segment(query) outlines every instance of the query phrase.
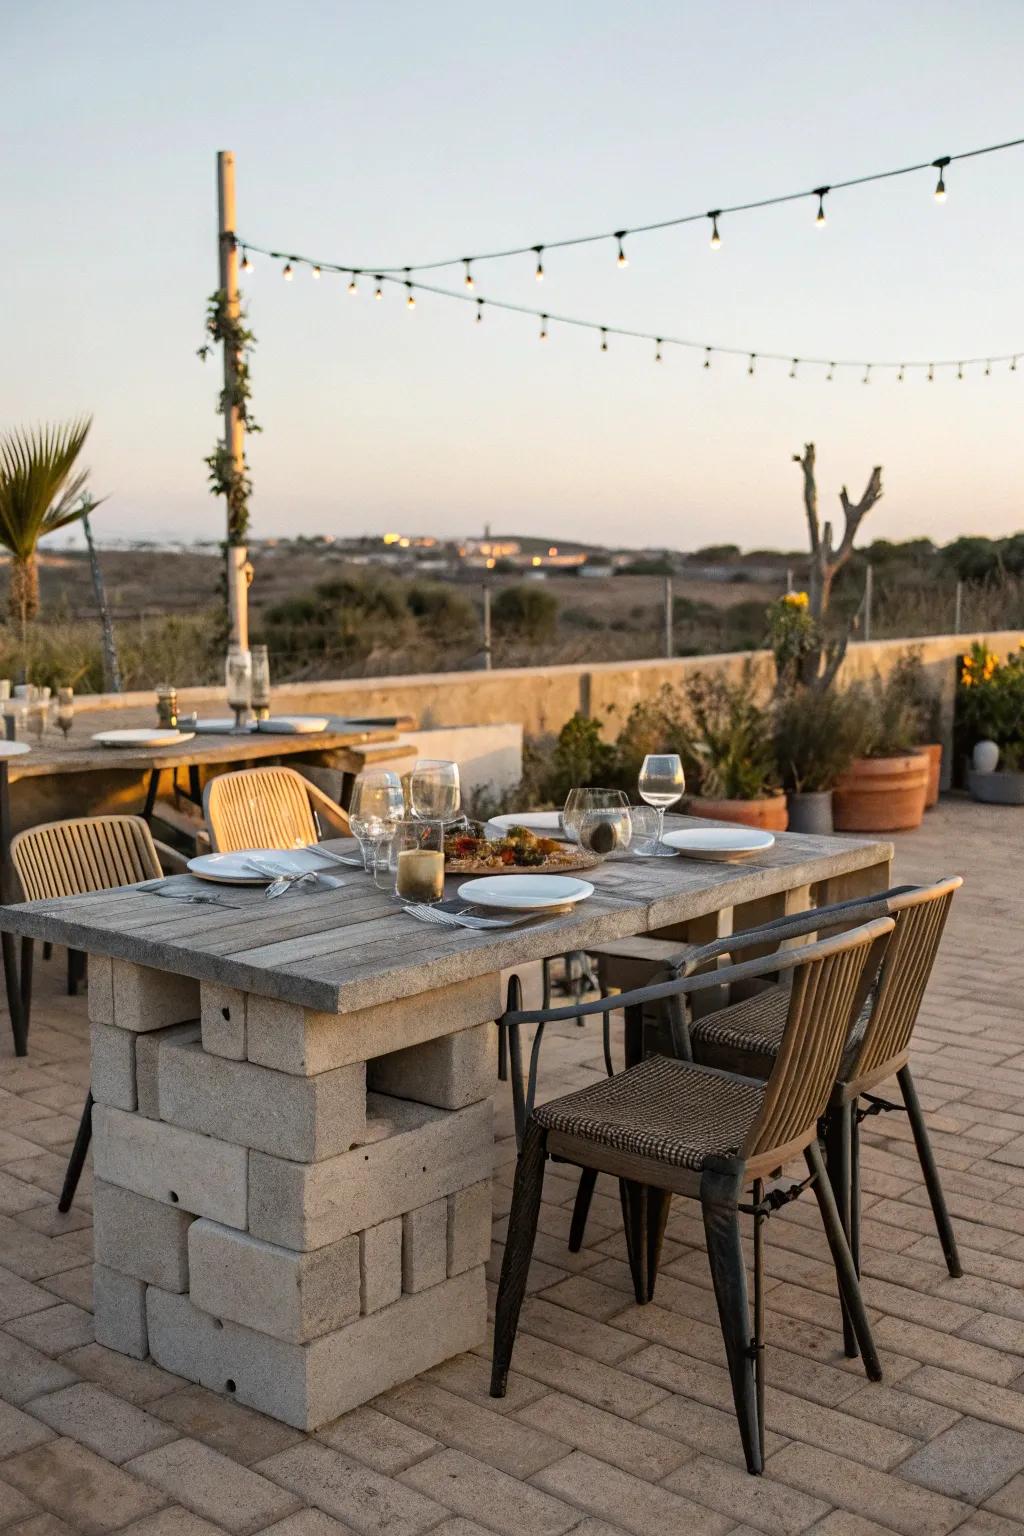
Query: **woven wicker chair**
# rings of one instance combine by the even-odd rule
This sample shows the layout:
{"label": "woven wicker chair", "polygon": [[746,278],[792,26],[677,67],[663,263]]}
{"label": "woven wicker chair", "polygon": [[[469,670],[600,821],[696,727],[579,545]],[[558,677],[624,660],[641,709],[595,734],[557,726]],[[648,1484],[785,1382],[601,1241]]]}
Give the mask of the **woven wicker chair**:
{"label": "woven wicker chair", "polygon": [[[761,1472],[764,1458],[764,1375],[763,1222],[773,1209],[810,1183],[814,1187],[841,1289],[870,1379],[882,1377],[852,1260],[817,1139],[817,1124],[831,1092],[849,1030],[866,996],[894,927],[892,919],[880,918],[844,934],[708,974],[662,983],[616,999],[602,999],[568,1008],[523,1012],[514,1007],[498,1022],[504,1026],[581,1018],[622,1004],[637,1006],[691,996],[707,986],[790,972],[786,1026],[775,1066],[767,1083],[659,1055],[585,1089],[534,1108],[527,1122],[517,1167],[497,1304],[491,1394],[503,1397],[533,1248],[547,1156],[611,1174],[620,1179],[628,1254],[637,1301],[642,1304],[653,1298],[661,1240],[673,1193],[701,1201],[711,1272],[748,1471]],[[809,1172],[804,1184],[765,1193],[764,1178],[802,1152]],[[754,1307],[752,1332],[739,1218],[742,1211],[754,1218]],[[743,1204],[743,1192],[752,1185],[752,1198]]]}
{"label": "woven wicker chair", "polygon": [[218,775],[207,782],[202,804],[214,851],[233,852],[256,848],[289,849],[312,845],[320,840],[319,819],[333,829],[334,836],[349,836],[348,816],[334,801],[294,769],[276,766],[245,769]]}
{"label": "woven wicker chair", "polygon": [[[11,857],[25,901],[56,899],[131,885],[186,866],[183,857],[174,850],[155,841],[146,822],[137,816],[116,815],[72,819],[42,824],[18,833],[11,842]],[[88,1093],[58,1207],[63,1212],[70,1210],[91,1136],[92,1093]],[[31,1003],[33,940],[22,941],[21,982],[24,1020],[27,1030]],[[78,955],[68,952],[69,993],[75,994],[81,972]]]}

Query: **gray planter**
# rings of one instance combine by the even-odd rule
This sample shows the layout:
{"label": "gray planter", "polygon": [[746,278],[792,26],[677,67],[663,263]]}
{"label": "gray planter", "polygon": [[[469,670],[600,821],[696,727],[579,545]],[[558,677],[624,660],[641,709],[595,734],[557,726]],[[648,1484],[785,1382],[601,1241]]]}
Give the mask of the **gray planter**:
{"label": "gray planter", "polygon": [[807,834],[827,835],[833,832],[832,790],[819,792],[801,793],[790,792],[786,795],[789,815],[789,831]]}
{"label": "gray planter", "polygon": [[1024,772],[1019,771],[1011,772],[1004,771],[984,772],[968,769],[967,774],[967,784],[972,797],[982,803],[1024,806]]}

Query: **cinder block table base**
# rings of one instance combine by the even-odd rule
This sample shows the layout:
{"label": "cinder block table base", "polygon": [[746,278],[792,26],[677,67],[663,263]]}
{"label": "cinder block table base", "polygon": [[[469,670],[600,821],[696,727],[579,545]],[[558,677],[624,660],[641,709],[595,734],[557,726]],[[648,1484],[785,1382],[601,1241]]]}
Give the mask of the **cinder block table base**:
{"label": "cinder block table base", "polygon": [[97,955],[90,959],[90,1010],[93,1038],[96,1336],[100,1343],[167,1369],[307,1431],[484,1339],[487,1318],[483,1267],[489,1250],[498,978],[491,974],[396,1003],[339,1015],[326,1014]]}

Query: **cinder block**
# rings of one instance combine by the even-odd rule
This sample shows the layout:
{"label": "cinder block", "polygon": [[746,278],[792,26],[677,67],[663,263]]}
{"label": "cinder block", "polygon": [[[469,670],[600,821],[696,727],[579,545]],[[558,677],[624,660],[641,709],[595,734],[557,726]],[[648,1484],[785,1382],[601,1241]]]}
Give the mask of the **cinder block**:
{"label": "cinder block", "polygon": [[148,1336],[145,1298],[146,1286],[140,1279],[124,1274],[100,1264],[95,1264],[93,1271],[95,1342],[137,1359],[144,1359],[148,1353]]}
{"label": "cinder block", "polygon": [[97,1179],[93,1191],[94,1249],[97,1263],[174,1292],[185,1292],[188,1283],[187,1230],[194,1218],[178,1208],[155,1201]]}
{"label": "cinder block", "polygon": [[169,1044],[160,1049],[158,1067],[161,1118],[184,1127],[302,1163],[315,1162],[345,1152],[366,1133],[365,1063],[361,1062],[307,1078],[206,1054],[198,1044]]}
{"label": "cinder block", "polygon": [[402,1218],[397,1217],[365,1230],[359,1234],[360,1254],[360,1306],[363,1314],[374,1312],[398,1300],[402,1292]]}
{"label": "cinder block", "polygon": [[490,1099],[451,1113],[401,1100],[370,1094],[367,1099],[367,1134],[364,1143],[339,1156],[309,1165],[254,1153],[250,1156],[249,1229],[256,1236],[302,1251],[322,1246],[489,1178],[493,1163],[493,1113]]}
{"label": "cinder block", "polygon": [[211,1054],[237,1060],[246,1059],[246,994],[238,990],[203,981],[200,987],[202,1041],[204,1050]]}
{"label": "cinder block", "polygon": [[207,1217],[229,1226],[242,1229],[246,1228],[248,1152],[246,1148],[136,1114],[97,1104],[93,1113],[93,1148],[95,1177],[153,1200],[176,1206],[192,1215]]}
{"label": "cinder block", "polygon": [[338,1329],[358,1317],[360,1310],[359,1238],[355,1234],[306,1255],[268,1243],[210,1221],[200,1219],[189,1230],[189,1293],[192,1304],[222,1320],[230,1320],[288,1342],[301,1343]]}
{"label": "cinder block", "polygon": [[404,1294],[412,1294],[438,1284],[446,1278],[447,1198],[442,1198],[406,1213],[402,1216],[402,1288]]}
{"label": "cinder block", "polygon": [[490,1096],[495,1091],[497,1064],[497,1030],[493,1022],[488,1021],[467,1029],[381,1056],[367,1064],[367,1085],[374,1091],[447,1109],[457,1109]]}
{"label": "cinder block", "polygon": [[490,1254],[492,1221],[492,1203],[490,1182],[484,1181],[450,1195],[447,1202],[447,1273],[450,1277],[487,1262]]}
{"label": "cinder block", "polygon": [[105,964],[90,967],[89,1016],[91,1020],[139,1032],[145,1032],[199,1017],[199,982],[190,978],[157,970],[119,959],[107,962],[111,967],[108,986]]}
{"label": "cinder block", "polygon": [[91,1043],[91,1084],[93,1097],[97,1104],[111,1105],[126,1111],[135,1111],[137,1104],[135,1070],[135,1055],[136,1035],[132,1032],[93,1020],[90,1027]]}
{"label": "cinder block", "polygon": [[318,1013],[250,994],[247,1012],[247,1053],[249,1061],[289,1073],[312,1075],[353,1063],[367,1060],[495,1019],[502,1010],[497,976],[492,973],[411,997],[397,999],[387,1004],[340,1014]]}
{"label": "cinder block", "polygon": [[113,1020],[113,963],[110,957],[91,953],[87,959],[88,1016],[91,1020],[111,1024]]}
{"label": "cinder block", "polygon": [[152,1286],[146,1292],[151,1355],[160,1366],[305,1431],[313,1430],[401,1382],[483,1342],[486,1324],[486,1299],[483,1269],[477,1269],[414,1295],[305,1344],[286,1343],[230,1321],[219,1323],[184,1296],[172,1295]]}
{"label": "cinder block", "polygon": [[200,1040],[200,1023],[189,1022],[135,1037],[137,1105],[139,1113],[153,1119],[160,1119],[158,1081],[158,1059],[160,1050],[169,1042],[188,1043]]}

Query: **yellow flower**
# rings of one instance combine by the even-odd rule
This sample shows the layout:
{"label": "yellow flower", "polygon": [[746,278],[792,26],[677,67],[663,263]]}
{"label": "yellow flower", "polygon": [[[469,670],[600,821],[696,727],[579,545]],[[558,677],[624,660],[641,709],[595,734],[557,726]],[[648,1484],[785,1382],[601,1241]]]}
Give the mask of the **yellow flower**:
{"label": "yellow flower", "polygon": [[790,592],[785,595],[783,600],[788,605],[794,608],[804,609],[808,607],[809,599],[807,592]]}

